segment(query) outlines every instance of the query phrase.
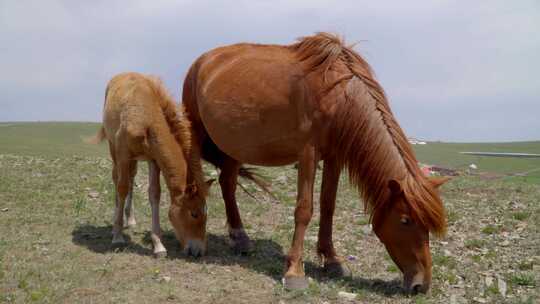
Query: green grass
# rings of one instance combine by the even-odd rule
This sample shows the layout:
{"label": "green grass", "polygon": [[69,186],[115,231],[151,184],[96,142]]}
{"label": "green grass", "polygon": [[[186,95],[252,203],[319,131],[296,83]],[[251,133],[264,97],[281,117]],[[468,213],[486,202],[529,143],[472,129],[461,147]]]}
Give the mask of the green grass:
{"label": "green grass", "polygon": [[465,241],[465,247],[469,249],[478,249],[483,247],[486,245],[486,241],[485,240],[477,239],[470,239]]}
{"label": "green grass", "polygon": [[430,142],[425,145],[415,145],[413,146],[420,161],[428,164],[432,164],[455,169],[467,170],[468,166],[473,163],[478,166],[478,171],[490,172],[502,174],[512,174],[521,173],[533,171],[527,174],[527,178],[519,177],[512,177],[516,179],[522,179],[533,182],[540,182],[540,158],[523,159],[513,158],[504,158],[464,155],[458,152],[508,152],[540,154],[540,141],[534,141],[530,142],[492,143],[450,143]]}
{"label": "green grass", "polygon": [[91,145],[83,143],[83,139],[95,135],[99,128],[100,124],[96,123],[60,122],[28,122],[24,123],[0,123],[0,154],[9,154],[24,155],[56,158],[61,157],[77,155],[82,156],[106,156],[108,152],[105,145]]}
{"label": "green grass", "polygon": [[513,284],[521,286],[528,286],[532,287],[536,286],[535,278],[533,274],[531,273],[526,272],[522,272],[511,276],[509,281]]}
{"label": "green grass", "polygon": [[499,230],[500,229],[496,226],[492,225],[489,225],[485,227],[481,230],[482,232],[483,233],[489,235],[497,233]]}
{"label": "green grass", "polygon": [[512,216],[515,220],[522,221],[526,220],[530,215],[530,212],[523,211],[513,212]]}
{"label": "green grass", "polygon": [[[161,222],[164,233],[164,244],[171,254],[165,259],[157,260],[151,257],[150,228],[150,209],[147,200],[147,168],[140,163],[134,200],[137,226],[124,232],[131,241],[126,248],[118,250],[110,247],[114,192],[110,175],[111,166],[106,145],[83,144],[82,138],[94,135],[100,125],[88,123],[0,123],[0,303],[124,303],[172,302],[223,303],[299,303],[346,302],[338,296],[339,291],[354,292],[361,303],[446,303],[450,294],[460,290],[463,298],[456,301],[473,303],[475,297],[486,297],[489,303],[537,303],[540,296],[536,274],[540,226],[540,185],[520,178],[487,180],[474,176],[458,176],[441,188],[449,220],[448,236],[429,239],[433,261],[433,281],[431,294],[411,297],[402,294],[401,273],[371,229],[356,190],[348,186],[346,174],[342,175],[337,199],[334,223],[334,243],[339,254],[356,256],[348,264],[354,274],[351,278],[329,279],[320,267],[316,249],[319,204],[315,202],[313,218],[307,230],[304,254],[305,270],[311,280],[307,291],[285,292],[281,282],[284,266],[284,257],[290,246],[294,224],[293,218],[296,192],[296,170],[291,166],[260,169],[271,182],[273,190],[280,201],[276,203],[245,181],[240,181],[255,195],[257,201],[239,190],[237,194],[243,220],[255,247],[254,253],[244,256],[235,255],[229,248],[223,202],[219,188],[214,185],[208,198],[209,214],[209,255],[199,259],[185,257],[179,249],[167,218],[168,198],[165,185],[162,186]],[[462,159],[456,150],[484,150],[484,144],[474,149],[467,145],[431,144],[416,147],[421,161],[435,164],[437,159],[458,165]],[[509,297],[503,299],[496,287],[485,287],[485,273],[506,278]],[[505,163],[493,172],[518,172],[525,168],[509,159],[493,159]],[[513,151],[528,152],[524,143],[516,143]],[[204,173],[215,178],[214,169],[206,165]],[[321,181],[320,170],[316,179],[317,199]],[[474,161],[482,169],[484,164]]]}

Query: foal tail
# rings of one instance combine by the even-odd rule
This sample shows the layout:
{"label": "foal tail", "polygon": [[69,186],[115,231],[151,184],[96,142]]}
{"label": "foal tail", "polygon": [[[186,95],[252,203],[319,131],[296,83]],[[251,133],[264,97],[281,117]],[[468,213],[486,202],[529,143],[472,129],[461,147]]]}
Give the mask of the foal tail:
{"label": "foal tail", "polygon": [[106,137],[104,128],[105,127],[101,126],[98,132],[93,136],[89,138],[84,139],[84,143],[85,142],[89,144],[98,144],[103,141],[104,138]]}

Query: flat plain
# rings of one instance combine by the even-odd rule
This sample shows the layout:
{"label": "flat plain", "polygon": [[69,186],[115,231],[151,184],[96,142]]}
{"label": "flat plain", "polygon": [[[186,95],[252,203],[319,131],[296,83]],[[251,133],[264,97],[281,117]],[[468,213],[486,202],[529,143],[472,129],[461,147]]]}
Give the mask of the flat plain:
{"label": "flat plain", "polygon": [[[464,151],[540,153],[540,142],[489,144],[430,143],[415,147],[420,162],[458,169],[465,174],[452,179],[442,190],[449,222],[448,234],[441,239],[431,238],[431,250],[434,261],[432,291],[427,295],[409,296],[402,292],[400,273],[373,232],[356,191],[348,185],[346,174],[342,174],[337,202],[334,235],[337,251],[346,257],[353,274],[351,278],[331,279],[321,270],[315,248],[318,225],[318,185],[315,194],[315,212],[305,240],[305,269],[311,283],[306,291],[286,292],[281,284],[284,256],[290,245],[294,224],[293,214],[296,194],[296,171],[293,166],[259,169],[272,185],[272,191],[278,199],[274,200],[248,182],[240,181],[251,196],[239,189],[237,193],[244,224],[254,244],[254,251],[248,255],[240,256],[233,253],[228,244],[223,203],[219,187],[213,186],[209,198],[208,255],[197,259],[184,256],[179,249],[166,216],[169,202],[166,193],[162,194],[161,212],[165,243],[170,255],[163,259],[152,258],[150,237],[150,209],[147,200],[147,164],[139,163],[134,200],[138,226],[125,231],[130,243],[123,249],[112,249],[110,245],[114,194],[106,145],[86,145],[82,139],[95,133],[98,127],[96,123],[0,123],[0,302],[17,303],[324,303],[538,303],[540,299],[540,169],[540,159],[510,159],[464,156],[456,152]],[[219,173],[210,166],[205,164],[205,172],[210,179]],[[478,166],[477,171],[467,169],[472,162]],[[320,185],[320,171],[315,182]]]}

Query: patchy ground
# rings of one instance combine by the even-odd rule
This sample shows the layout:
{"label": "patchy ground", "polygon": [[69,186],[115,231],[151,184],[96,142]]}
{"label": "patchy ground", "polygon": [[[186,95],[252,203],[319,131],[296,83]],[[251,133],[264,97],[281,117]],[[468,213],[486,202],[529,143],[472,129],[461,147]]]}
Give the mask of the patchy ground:
{"label": "patchy ground", "polygon": [[[110,250],[113,189],[110,176],[110,161],[105,157],[41,157],[0,154],[0,302],[15,303],[39,302],[48,303],[146,303],[150,302],[211,303],[345,303],[350,302],[373,303],[538,303],[540,296],[540,185],[522,181],[517,178],[487,180],[476,177],[457,177],[444,187],[444,200],[447,206],[450,225],[448,235],[443,239],[431,241],[434,269],[431,295],[410,297],[402,294],[400,273],[372,232],[357,196],[342,177],[337,201],[335,236],[337,250],[347,257],[354,274],[352,278],[337,280],[324,277],[314,250],[318,225],[318,211],[310,224],[306,240],[305,269],[311,280],[309,289],[304,292],[285,292],[282,287],[283,255],[288,250],[292,236],[296,170],[291,166],[280,168],[264,168],[262,172],[273,182],[273,188],[280,201],[276,203],[248,183],[244,186],[255,194],[256,200],[238,190],[241,212],[248,232],[255,244],[255,251],[249,256],[237,256],[229,249],[226,236],[224,208],[218,187],[213,187],[209,201],[209,254],[201,259],[186,258],[181,254],[166,217],[167,201],[162,202],[162,224],[165,231],[165,245],[169,250],[169,258],[155,259],[151,256],[150,225],[150,209],[146,197],[146,164],[140,163],[135,200],[137,228],[125,231],[130,238],[129,246],[123,250]],[[354,300],[348,299],[342,292],[354,293]],[[206,167],[208,175],[217,175],[212,168]]]}

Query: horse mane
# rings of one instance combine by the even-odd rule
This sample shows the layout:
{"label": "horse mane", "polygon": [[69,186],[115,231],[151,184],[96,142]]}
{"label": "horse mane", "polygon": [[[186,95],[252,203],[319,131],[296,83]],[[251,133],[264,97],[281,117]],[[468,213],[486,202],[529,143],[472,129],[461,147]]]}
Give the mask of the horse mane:
{"label": "horse mane", "polygon": [[181,147],[188,163],[188,179],[191,178],[196,184],[200,193],[203,197],[207,195],[207,189],[200,160],[201,156],[193,144],[191,123],[182,104],[178,105],[175,103],[173,98],[165,87],[161,79],[155,76],[146,76],[147,80],[151,83],[150,87],[157,98],[163,114],[171,133]]}
{"label": "horse mane", "polygon": [[340,37],[327,33],[317,33],[317,35],[299,38],[298,42],[289,46],[296,54],[308,73],[321,73],[325,84],[329,70],[340,70],[331,68],[338,62],[345,65],[351,73],[340,76],[329,88],[334,89],[339,82],[346,80],[347,84],[344,90],[344,100],[336,100],[334,116],[330,124],[331,133],[329,146],[334,148],[335,156],[342,167],[347,167],[351,184],[357,187],[364,202],[365,211],[371,214],[370,219],[375,226],[385,214],[391,203],[392,192],[389,185],[391,179],[398,182],[413,219],[422,224],[430,231],[442,236],[446,230],[446,218],[444,208],[437,189],[420,170],[413,150],[404,133],[394,117],[383,89],[374,77],[371,67],[351,46],[346,46]]}

